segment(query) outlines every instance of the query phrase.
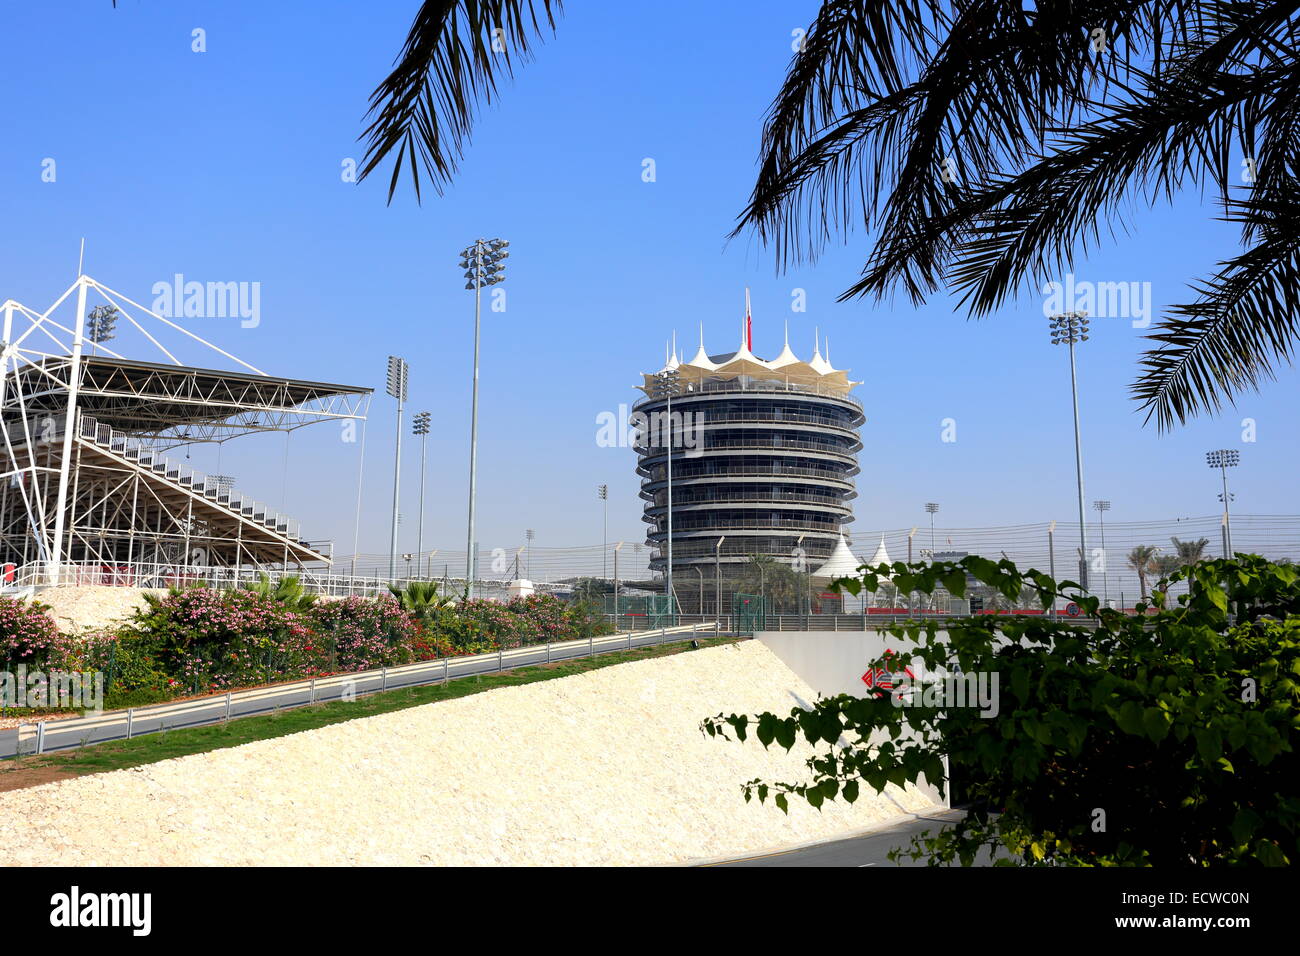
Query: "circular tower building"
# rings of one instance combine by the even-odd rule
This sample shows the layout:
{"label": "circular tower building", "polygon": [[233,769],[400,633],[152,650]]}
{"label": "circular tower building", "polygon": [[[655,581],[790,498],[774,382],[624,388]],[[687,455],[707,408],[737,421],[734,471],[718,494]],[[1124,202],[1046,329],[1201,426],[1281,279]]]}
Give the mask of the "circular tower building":
{"label": "circular tower building", "polygon": [[[669,523],[668,453],[671,444],[672,488],[672,579],[681,610],[686,613],[727,613],[736,590],[767,593],[769,608],[778,613],[798,612],[810,594],[809,574],[829,559],[851,517],[863,411],[845,371],[833,369],[818,343],[809,362],[795,357],[787,340],[781,353],[769,362],[752,354],[747,318],[742,346],[732,354],[708,355],[702,341],[695,357],[683,363],[672,353],[659,373],[645,374],[641,389],[647,396],[634,405],[632,422],[639,432],[636,445],[652,571],[667,571]],[[676,381],[671,400],[661,385],[664,378]],[[668,414],[671,401],[671,443]]]}

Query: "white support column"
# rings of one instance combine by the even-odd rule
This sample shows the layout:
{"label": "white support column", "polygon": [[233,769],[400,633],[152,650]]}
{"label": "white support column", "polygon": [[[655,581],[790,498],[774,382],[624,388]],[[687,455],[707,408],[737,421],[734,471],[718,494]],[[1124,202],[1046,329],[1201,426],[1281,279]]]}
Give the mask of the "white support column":
{"label": "white support column", "polygon": [[47,569],[48,583],[58,585],[64,546],[63,540],[66,517],[69,472],[71,461],[71,451],[74,440],[74,431],[77,426],[77,403],[79,391],[87,289],[87,278],[80,275],[78,282],[76,313],[72,351],[69,367],[67,408],[65,418],[62,454],[60,463],[51,558]]}

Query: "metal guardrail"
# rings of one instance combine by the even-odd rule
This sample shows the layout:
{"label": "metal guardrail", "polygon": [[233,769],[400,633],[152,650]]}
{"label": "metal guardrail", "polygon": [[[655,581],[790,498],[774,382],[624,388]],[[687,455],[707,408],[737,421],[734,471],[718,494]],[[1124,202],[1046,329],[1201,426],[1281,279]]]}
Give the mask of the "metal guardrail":
{"label": "metal guardrail", "polygon": [[165,731],[220,723],[235,718],[270,713],[313,704],[347,700],[391,690],[428,685],[530,665],[556,662],[695,639],[703,635],[719,636],[722,632],[715,621],[711,631],[697,624],[525,647],[463,657],[444,658],[396,667],[341,674],[170,703],[105,712],[86,717],[31,723],[0,732],[0,759],[24,755],[37,755]]}

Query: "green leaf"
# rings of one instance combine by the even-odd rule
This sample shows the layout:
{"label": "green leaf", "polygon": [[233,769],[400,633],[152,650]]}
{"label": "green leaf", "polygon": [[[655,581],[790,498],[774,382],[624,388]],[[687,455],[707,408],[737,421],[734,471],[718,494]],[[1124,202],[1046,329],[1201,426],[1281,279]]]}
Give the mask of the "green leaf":
{"label": "green leaf", "polygon": [[1153,742],[1159,743],[1168,735],[1170,728],[1170,719],[1167,712],[1158,707],[1147,707],[1143,713],[1143,725],[1147,734]]}

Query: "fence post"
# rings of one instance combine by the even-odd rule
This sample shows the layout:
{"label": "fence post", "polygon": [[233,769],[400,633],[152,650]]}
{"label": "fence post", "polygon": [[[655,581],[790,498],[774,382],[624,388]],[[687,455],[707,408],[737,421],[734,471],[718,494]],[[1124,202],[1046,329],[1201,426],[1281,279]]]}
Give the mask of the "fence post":
{"label": "fence post", "polygon": [[133,738],[133,708],[128,708],[127,715],[126,737],[128,740]]}
{"label": "fence post", "polygon": [[498,652],[498,674],[503,670],[503,649],[499,647]]}
{"label": "fence post", "polygon": [[315,679],[311,679],[310,684],[310,688],[309,703],[314,704],[316,699],[315,691],[316,681]]}
{"label": "fence post", "polygon": [[228,722],[231,718],[232,704],[232,694],[227,691],[225,703],[225,718]]}
{"label": "fence post", "polygon": [[381,691],[386,691],[386,677],[387,669],[385,665],[381,670]]}
{"label": "fence post", "polygon": [[45,732],[45,721],[40,721],[37,725],[36,755],[43,755]]}
{"label": "fence post", "polygon": [[547,664],[551,663],[551,642],[547,642],[546,646]]}
{"label": "fence post", "polygon": [[666,628],[661,626],[661,632],[659,644],[661,645],[666,643]]}
{"label": "fence post", "polygon": [[448,680],[449,662],[449,658],[444,658],[444,666],[443,683],[446,684]]}
{"label": "fence post", "polygon": [[589,656],[594,657],[594,637],[589,635]]}

